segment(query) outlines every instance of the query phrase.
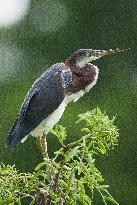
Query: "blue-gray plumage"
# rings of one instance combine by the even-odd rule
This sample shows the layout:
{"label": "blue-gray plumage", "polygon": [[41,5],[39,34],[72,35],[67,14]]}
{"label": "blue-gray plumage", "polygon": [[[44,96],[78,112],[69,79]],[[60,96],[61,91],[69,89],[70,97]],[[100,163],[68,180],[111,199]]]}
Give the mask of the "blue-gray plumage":
{"label": "blue-gray plumage", "polygon": [[[64,80],[65,76],[60,64],[56,64],[53,68],[46,71],[34,84],[28,93],[22,105],[16,121],[8,136],[7,141],[7,146],[13,147],[24,137],[33,130],[36,126],[46,118],[60,105],[64,98],[64,90],[65,82]],[[64,86],[62,86],[62,83],[61,74],[63,72],[63,82]],[[68,78],[68,83],[70,79],[72,78]]]}
{"label": "blue-gray plumage", "polygon": [[94,86],[97,80],[98,76],[98,68],[94,65],[89,63],[90,61],[95,60],[105,55],[122,51],[124,51],[119,49],[113,50],[99,50],[85,49],[81,49],[76,52],[72,55],[63,63],[59,63],[55,64],[49,69],[44,72],[41,77],[36,80],[26,96],[16,120],[8,135],[6,143],[7,147],[13,148],[23,139],[31,133],[32,134],[37,135],[37,133],[44,132],[44,129],[52,128],[58,121],[61,117],[64,111],[67,104],[71,101],[76,101],[87,92]]}

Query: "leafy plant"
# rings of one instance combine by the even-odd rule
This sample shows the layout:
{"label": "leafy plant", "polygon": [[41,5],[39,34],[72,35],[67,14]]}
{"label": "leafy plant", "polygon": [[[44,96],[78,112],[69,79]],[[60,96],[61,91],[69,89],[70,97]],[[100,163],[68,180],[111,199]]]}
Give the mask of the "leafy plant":
{"label": "leafy plant", "polygon": [[65,128],[60,125],[56,125],[55,129],[51,131],[58,139],[61,144],[61,149],[55,152],[54,158],[50,159],[46,154],[43,156],[47,156],[44,160],[44,162],[40,163],[35,169],[34,173],[18,173],[15,168],[8,165],[6,166],[1,163],[0,170],[0,204],[15,204],[21,205],[24,198],[29,199],[31,205],[35,204],[40,205],[51,205],[49,204],[61,205],[65,204],[70,205],[93,205],[95,196],[95,190],[97,190],[101,197],[105,205],[107,205],[108,202],[117,205],[119,205],[108,191],[108,185],[104,184],[104,179],[101,173],[97,168],[95,163],[95,159],[97,155],[101,154],[103,155],[107,154],[109,150],[113,149],[117,143],[117,139],[119,135],[117,127],[114,124],[114,118],[111,121],[106,114],[102,113],[100,109],[96,107],[93,111],[84,113],[79,115],[79,119],[77,123],[81,123],[83,126],[81,130],[83,136],[78,140],[68,144],[64,143],[67,137],[67,133]]}

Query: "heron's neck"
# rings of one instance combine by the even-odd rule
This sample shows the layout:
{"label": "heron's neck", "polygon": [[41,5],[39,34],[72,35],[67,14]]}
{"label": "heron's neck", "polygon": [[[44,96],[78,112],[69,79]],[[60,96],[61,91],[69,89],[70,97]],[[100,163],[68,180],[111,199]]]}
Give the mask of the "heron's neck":
{"label": "heron's neck", "polygon": [[99,71],[97,67],[97,66],[90,64],[86,64],[86,66],[82,68],[74,68],[73,66],[72,71],[72,80],[71,84],[67,87],[67,93],[72,93],[79,92],[81,90],[85,90],[85,88],[89,85],[93,83],[94,85],[96,82],[98,77],[98,73]]}

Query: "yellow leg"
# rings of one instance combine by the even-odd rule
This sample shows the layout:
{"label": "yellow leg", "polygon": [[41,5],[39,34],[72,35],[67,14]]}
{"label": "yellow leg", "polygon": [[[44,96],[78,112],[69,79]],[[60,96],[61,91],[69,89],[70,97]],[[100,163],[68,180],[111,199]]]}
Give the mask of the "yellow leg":
{"label": "yellow leg", "polygon": [[46,136],[44,133],[42,137],[40,136],[39,135],[36,139],[36,143],[40,151],[41,152],[44,159],[48,159],[47,145]]}

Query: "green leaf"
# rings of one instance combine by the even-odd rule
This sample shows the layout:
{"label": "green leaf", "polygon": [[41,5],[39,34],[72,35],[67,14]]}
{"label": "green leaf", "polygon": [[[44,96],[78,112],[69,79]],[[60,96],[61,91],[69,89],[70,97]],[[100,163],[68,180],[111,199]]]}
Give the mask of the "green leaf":
{"label": "green leaf", "polygon": [[35,169],[35,171],[37,171],[41,169],[43,167],[47,165],[48,161],[45,161],[39,164],[38,165]]}
{"label": "green leaf", "polygon": [[78,175],[80,175],[82,173],[84,164],[83,163],[81,159],[80,162],[77,162]]}
{"label": "green leaf", "polygon": [[89,128],[83,128],[82,127],[81,132],[86,132],[84,133],[90,134],[91,132]]}
{"label": "green leaf", "polygon": [[98,143],[100,149],[102,153],[102,154],[106,154],[106,149],[104,145],[100,140]]}
{"label": "green leaf", "polygon": [[63,146],[64,143],[64,139],[65,141],[67,135],[66,131],[66,127],[65,129],[62,125],[58,125],[58,123],[53,130],[52,128],[50,131],[50,133],[54,134],[58,139],[59,141]]}
{"label": "green leaf", "polygon": [[69,159],[72,159],[80,153],[80,149],[79,151],[80,146],[77,146],[72,149],[70,149],[66,152],[64,158],[65,156],[65,161],[67,162],[71,160]]}
{"label": "green leaf", "polygon": [[112,196],[103,196],[104,200],[107,201],[111,202],[115,205],[119,205],[119,203],[115,200],[114,199]]}
{"label": "green leaf", "polygon": [[[101,173],[97,168],[95,159],[101,154],[105,154],[116,145],[117,145],[117,139],[119,135],[117,127],[114,124],[114,118],[109,120],[109,117],[98,108],[97,108],[89,112],[79,115],[80,120],[78,121],[82,123],[83,128],[79,130],[86,132],[78,140],[64,146],[64,141],[66,138],[66,129],[60,125],[55,126],[54,130],[51,130],[51,133],[54,134],[62,145],[61,149],[56,151],[54,154],[54,158],[48,158],[43,162],[38,165],[33,173],[18,173],[14,166],[0,164],[0,205],[17,203],[20,205],[23,198],[27,198],[31,199],[31,205],[36,204],[36,197],[39,193],[39,188],[43,191],[40,193],[45,196],[50,198],[53,205],[60,204],[65,199],[64,204],[71,205],[78,205],[76,204],[85,205],[93,205],[94,197],[94,192],[95,188],[100,194],[102,199],[102,204],[107,205],[107,202],[110,202],[116,205],[119,205],[110,194],[107,190],[108,186],[104,184],[104,179]],[[89,192],[91,196],[91,200],[89,197]]]}

